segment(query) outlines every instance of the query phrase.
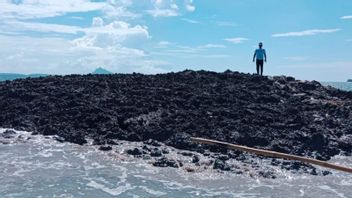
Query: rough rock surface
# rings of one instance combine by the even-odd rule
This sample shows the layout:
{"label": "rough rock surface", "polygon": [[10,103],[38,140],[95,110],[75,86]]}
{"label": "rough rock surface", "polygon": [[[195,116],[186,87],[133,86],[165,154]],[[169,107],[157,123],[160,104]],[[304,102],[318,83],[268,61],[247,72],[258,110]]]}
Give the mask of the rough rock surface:
{"label": "rough rock surface", "polygon": [[[96,145],[114,144],[114,140],[144,141],[157,147],[158,141],[177,148],[196,151],[205,155],[208,148],[213,152],[225,153],[220,148],[202,146],[192,143],[188,137],[196,136],[288,153],[309,156],[326,161],[338,153],[351,154],[352,144],[352,93],[322,86],[319,82],[298,81],[291,77],[280,76],[271,78],[228,71],[222,73],[186,70],[182,72],[156,75],[131,74],[54,76],[0,82],[0,127],[33,131],[33,134],[56,135],[62,140],[84,145],[90,137]],[[221,169],[227,157],[221,156],[215,166]],[[161,151],[153,151],[153,155],[160,156]],[[167,164],[165,159],[158,164]]]}

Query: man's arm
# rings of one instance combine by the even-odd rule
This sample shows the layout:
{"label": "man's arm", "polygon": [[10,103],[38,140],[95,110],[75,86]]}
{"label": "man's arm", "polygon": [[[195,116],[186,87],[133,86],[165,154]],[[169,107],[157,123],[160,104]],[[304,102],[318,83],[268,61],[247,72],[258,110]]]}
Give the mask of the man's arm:
{"label": "man's arm", "polygon": [[266,51],[264,49],[264,59],[266,63],[267,60]]}
{"label": "man's arm", "polygon": [[253,63],[255,60],[257,50],[255,50],[253,57]]}

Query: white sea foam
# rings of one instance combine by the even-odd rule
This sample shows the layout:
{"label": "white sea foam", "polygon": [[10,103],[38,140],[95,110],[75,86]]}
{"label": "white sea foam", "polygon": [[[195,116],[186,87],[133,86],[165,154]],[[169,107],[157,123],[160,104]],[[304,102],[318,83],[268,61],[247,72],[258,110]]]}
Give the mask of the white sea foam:
{"label": "white sea foam", "polygon": [[332,196],[336,197],[345,198],[349,198],[347,197],[342,193],[339,193],[335,188],[334,190],[331,186],[325,185],[319,186],[319,188],[323,190],[329,191],[335,195]]}
{"label": "white sea foam", "polygon": [[[352,175],[332,170],[332,175],[324,176],[300,175],[289,173],[277,167],[277,173],[282,173],[280,178],[274,180],[257,178],[251,178],[245,175],[235,175],[230,173],[220,174],[211,169],[195,173],[188,173],[181,169],[169,168],[160,168],[154,167],[142,160],[123,155],[120,151],[140,143],[123,142],[110,152],[98,151],[96,146],[79,146],[68,143],[59,143],[51,137],[32,136],[27,132],[16,131],[16,137],[9,139],[9,144],[0,144],[0,194],[6,197],[36,197],[40,196],[45,197],[85,197],[89,195],[97,197],[113,197],[117,196],[140,197],[238,197],[281,197],[285,194],[289,197],[310,197],[314,198],[329,197],[349,197],[352,193]],[[337,156],[332,159],[332,162],[349,166],[352,162],[352,157]],[[6,129],[0,129],[1,134]]]}
{"label": "white sea foam", "polygon": [[115,188],[109,188],[105,186],[102,184],[98,183],[94,181],[90,181],[87,185],[88,186],[94,188],[98,190],[101,190],[111,195],[116,196],[117,196],[129,190],[131,190],[135,188],[136,187],[132,187],[131,184],[127,183],[122,186],[119,186]]}
{"label": "white sea foam", "polygon": [[139,186],[139,188],[141,188],[147,192],[148,193],[155,196],[160,196],[167,195],[167,193],[160,191],[154,190],[145,186]]}

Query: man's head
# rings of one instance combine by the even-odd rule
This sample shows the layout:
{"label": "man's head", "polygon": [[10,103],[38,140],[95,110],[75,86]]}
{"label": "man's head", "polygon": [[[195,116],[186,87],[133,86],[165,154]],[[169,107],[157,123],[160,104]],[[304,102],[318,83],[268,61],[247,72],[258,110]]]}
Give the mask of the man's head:
{"label": "man's head", "polygon": [[259,48],[262,48],[263,44],[261,41],[258,45],[259,45]]}

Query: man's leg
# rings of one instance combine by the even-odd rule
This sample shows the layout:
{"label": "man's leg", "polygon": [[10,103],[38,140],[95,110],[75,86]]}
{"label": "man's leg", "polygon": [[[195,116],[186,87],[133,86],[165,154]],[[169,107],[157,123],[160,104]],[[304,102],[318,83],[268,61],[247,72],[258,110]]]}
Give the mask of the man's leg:
{"label": "man's leg", "polygon": [[256,67],[257,75],[259,75],[259,67],[260,65],[258,59],[256,62]]}
{"label": "man's leg", "polygon": [[261,77],[263,74],[263,67],[264,63],[263,63],[260,65],[261,69]]}

